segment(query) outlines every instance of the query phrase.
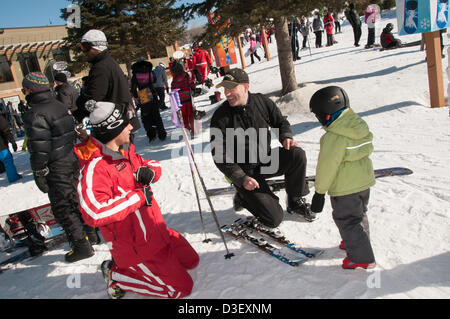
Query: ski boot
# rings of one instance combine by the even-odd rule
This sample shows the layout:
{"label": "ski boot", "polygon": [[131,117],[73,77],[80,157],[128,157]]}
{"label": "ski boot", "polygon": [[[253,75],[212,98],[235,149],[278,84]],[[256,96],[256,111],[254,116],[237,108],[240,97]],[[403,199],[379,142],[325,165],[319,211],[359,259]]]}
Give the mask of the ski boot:
{"label": "ski boot", "polygon": [[107,285],[107,293],[109,298],[112,299],[121,299],[127,293],[124,291],[119,287],[118,288],[117,282],[112,280],[111,275],[111,270],[113,265],[113,261],[111,260],[106,260],[102,262],[101,267],[102,274],[105,281]]}
{"label": "ski boot", "polygon": [[86,225],[84,228],[84,230],[88,238],[88,240],[91,245],[91,246],[100,244],[101,242],[101,238],[99,237],[97,229]]}
{"label": "ski boot", "polygon": [[87,237],[85,238],[80,240],[74,241],[71,243],[72,247],[71,251],[65,255],[65,261],[69,263],[71,263],[84,259],[91,257],[95,254],[90,243]]}
{"label": "ski boot", "polygon": [[163,141],[165,140],[167,136],[167,132],[163,129],[158,131],[158,136],[159,140]]}
{"label": "ski boot", "polygon": [[342,268],[345,269],[354,269],[359,268],[368,269],[372,269],[376,267],[376,263],[375,262],[371,263],[362,263],[360,264],[351,262],[348,258],[347,256],[343,261]]}
{"label": "ski boot", "polygon": [[270,227],[265,225],[256,217],[248,217],[247,220],[251,225],[251,227],[257,230],[259,230],[266,233],[271,233],[274,238],[284,238],[284,236],[278,227]]}
{"label": "ski boot", "polygon": [[303,217],[306,221],[311,222],[317,219],[317,217],[315,213],[311,211],[310,204],[307,204],[305,199],[300,197],[292,200],[288,200],[287,211],[287,212],[292,214],[294,213],[299,215]]}

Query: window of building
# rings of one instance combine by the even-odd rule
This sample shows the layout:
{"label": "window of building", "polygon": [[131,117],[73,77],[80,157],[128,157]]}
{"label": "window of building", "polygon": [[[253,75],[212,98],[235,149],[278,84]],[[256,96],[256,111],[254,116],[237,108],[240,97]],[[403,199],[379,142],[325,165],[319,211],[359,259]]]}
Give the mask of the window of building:
{"label": "window of building", "polygon": [[72,61],[70,59],[69,49],[67,48],[57,48],[59,49],[52,50],[52,54],[55,61],[58,62],[63,61],[68,62]]}
{"label": "window of building", "polygon": [[9,63],[6,57],[7,56],[1,55],[0,58],[0,83],[9,82],[14,81],[13,76],[10,69]]}
{"label": "window of building", "polygon": [[35,52],[28,52],[24,53],[18,53],[18,60],[24,77],[25,76],[31,72],[39,72],[41,71],[36,54]]}

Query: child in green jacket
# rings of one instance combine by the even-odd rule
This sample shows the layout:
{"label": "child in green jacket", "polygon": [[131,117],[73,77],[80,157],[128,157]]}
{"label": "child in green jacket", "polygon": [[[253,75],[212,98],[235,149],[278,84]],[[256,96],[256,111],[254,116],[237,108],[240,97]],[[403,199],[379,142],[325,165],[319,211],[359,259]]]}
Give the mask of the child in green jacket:
{"label": "child in green jacket", "polygon": [[324,196],[328,192],[333,210],[333,218],[339,230],[342,240],[340,248],[347,250],[347,256],[343,261],[342,268],[347,269],[354,269],[360,267],[367,269],[375,267],[375,260],[369,237],[369,228],[366,214],[370,191],[370,187],[376,184],[372,164],[369,155],[373,152],[372,135],[366,122],[359,117],[349,106],[349,100],[347,94],[342,88],[335,86],[331,86],[318,90],[310,99],[310,109],[322,125],[326,132],[320,139],[320,152],[316,169],[315,194],[312,199],[311,210],[316,213],[322,212],[325,200]]}

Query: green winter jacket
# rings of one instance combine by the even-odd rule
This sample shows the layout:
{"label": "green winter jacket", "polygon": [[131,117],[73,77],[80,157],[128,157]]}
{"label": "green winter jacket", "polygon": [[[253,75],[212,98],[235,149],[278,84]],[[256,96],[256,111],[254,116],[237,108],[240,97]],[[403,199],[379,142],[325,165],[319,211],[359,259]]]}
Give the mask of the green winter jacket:
{"label": "green winter jacket", "polygon": [[320,150],[318,162],[316,169],[315,190],[317,193],[324,194],[328,191],[329,196],[341,196],[359,192],[367,189],[375,184],[375,180],[372,163],[369,157],[373,150],[373,146],[372,142],[373,136],[364,120],[348,108],[333,122],[327,127],[323,127],[327,132],[321,137],[320,144]]}

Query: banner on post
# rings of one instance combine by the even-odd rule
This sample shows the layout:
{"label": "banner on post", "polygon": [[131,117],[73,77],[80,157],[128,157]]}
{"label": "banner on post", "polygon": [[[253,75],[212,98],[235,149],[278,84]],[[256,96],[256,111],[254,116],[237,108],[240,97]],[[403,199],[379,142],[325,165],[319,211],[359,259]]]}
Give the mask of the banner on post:
{"label": "banner on post", "polygon": [[449,18],[449,0],[396,0],[397,16],[399,35],[417,34],[435,31],[449,27],[450,27]]}
{"label": "banner on post", "polygon": [[[213,49],[216,62],[220,68],[228,65],[236,64],[237,60],[235,44],[233,38],[229,37],[227,33],[221,36],[220,40]],[[214,13],[209,13],[208,20],[210,24],[216,24],[217,20]],[[223,30],[224,26],[219,28],[218,34]]]}

